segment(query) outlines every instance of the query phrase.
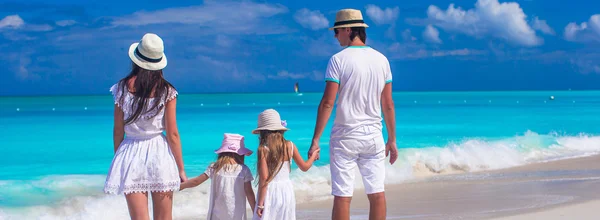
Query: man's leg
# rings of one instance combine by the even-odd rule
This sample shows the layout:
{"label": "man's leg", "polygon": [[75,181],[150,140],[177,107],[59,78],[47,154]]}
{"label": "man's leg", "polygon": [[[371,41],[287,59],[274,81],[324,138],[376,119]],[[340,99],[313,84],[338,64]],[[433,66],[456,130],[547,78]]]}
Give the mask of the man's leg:
{"label": "man's leg", "polygon": [[332,213],[332,219],[335,220],[349,220],[350,218],[350,208],[352,197],[348,197],[336,196],[335,195],[334,202]]}
{"label": "man's leg", "polygon": [[379,193],[369,194],[367,195],[370,203],[370,205],[369,220],[385,220],[386,218],[386,200],[384,191]]}
{"label": "man's leg", "polygon": [[330,166],[332,189],[332,194],[335,198],[332,213],[332,220],[350,220],[350,207],[352,196],[354,189],[354,184],[356,161],[358,155],[352,150],[354,145],[356,144],[354,140],[336,140],[332,139],[330,142]]}
{"label": "man's leg", "polygon": [[386,219],[386,202],[384,190],[385,174],[385,143],[382,136],[376,135],[373,139],[364,141],[364,148],[359,155],[358,161],[357,162],[359,170],[362,176],[363,182],[365,187],[365,191],[369,199],[370,205],[369,220],[382,220]]}

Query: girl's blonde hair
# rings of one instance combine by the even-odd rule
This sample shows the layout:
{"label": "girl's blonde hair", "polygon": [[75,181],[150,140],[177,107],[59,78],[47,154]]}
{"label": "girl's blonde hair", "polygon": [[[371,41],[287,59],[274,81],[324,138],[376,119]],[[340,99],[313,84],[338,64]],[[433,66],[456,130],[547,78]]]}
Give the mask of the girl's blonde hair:
{"label": "girl's blonde hair", "polygon": [[244,164],[244,156],[240,155],[236,153],[228,152],[224,152],[219,154],[218,155],[217,161],[213,163],[212,170],[213,168],[213,173],[217,173],[220,170],[225,167],[225,170],[228,172],[232,171],[232,166],[225,166],[231,163],[228,163],[232,160],[236,161],[239,164]]}
{"label": "girl's blonde hair", "polygon": [[257,180],[260,172],[260,166],[258,166],[258,163],[260,163],[260,159],[264,157],[267,164],[268,174],[266,179],[266,183],[268,183],[273,180],[273,179],[281,169],[284,161],[290,160],[291,154],[290,149],[291,148],[287,147],[287,142],[283,136],[284,131],[277,131],[261,130],[259,136],[258,159],[257,166]]}

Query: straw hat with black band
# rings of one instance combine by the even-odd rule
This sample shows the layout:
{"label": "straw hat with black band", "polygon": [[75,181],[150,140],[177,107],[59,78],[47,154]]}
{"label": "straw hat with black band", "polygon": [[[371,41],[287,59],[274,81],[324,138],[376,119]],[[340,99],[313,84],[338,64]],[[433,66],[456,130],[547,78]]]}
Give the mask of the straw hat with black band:
{"label": "straw hat with black band", "polygon": [[352,9],[342,9],[336,13],[336,19],[333,27],[329,28],[329,30],[332,30],[337,28],[356,27],[366,27],[364,28],[370,27],[364,22],[362,14],[360,10]]}

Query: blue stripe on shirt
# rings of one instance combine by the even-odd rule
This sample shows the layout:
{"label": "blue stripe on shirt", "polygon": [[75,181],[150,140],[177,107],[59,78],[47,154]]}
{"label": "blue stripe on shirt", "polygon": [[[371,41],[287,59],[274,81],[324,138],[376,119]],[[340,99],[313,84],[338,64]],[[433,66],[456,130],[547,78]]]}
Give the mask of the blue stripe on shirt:
{"label": "blue stripe on shirt", "polygon": [[326,81],[334,82],[339,84],[341,82],[339,80],[332,78],[325,78],[325,82]]}

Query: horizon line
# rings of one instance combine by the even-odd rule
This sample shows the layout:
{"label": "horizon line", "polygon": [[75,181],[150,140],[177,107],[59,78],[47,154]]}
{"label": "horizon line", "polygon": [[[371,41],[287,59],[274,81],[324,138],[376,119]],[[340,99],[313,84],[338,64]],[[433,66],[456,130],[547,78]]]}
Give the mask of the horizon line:
{"label": "horizon line", "polygon": [[[529,90],[523,90],[517,89],[519,90],[407,90],[393,91],[393,93],[443,93],[441,92],[450,93],[479,92],[481,93],[490,92],[548,92],[552,91],[559,92],[565,92],[574,91],[578,92],[585,91],[600,91],[600,89],[573,89],[563,90],[551,89]],[[98,94],[91,93],[85,94],[59,94],[37,95],[7,95],[9,96],[0,95],[0,98],[23,98],[46,97],[62,97],[69,96],[73,97],[82,96],[104,96],[111,95],[109,91],[108,93]],[[181,95],[237,95],[260,94],[297,94],[294,92],[217,92],[195,93],[177,92]],[[322,91],[310,91],[306,92],[298,92],[304,94],[309,94],[322,93]]]}

